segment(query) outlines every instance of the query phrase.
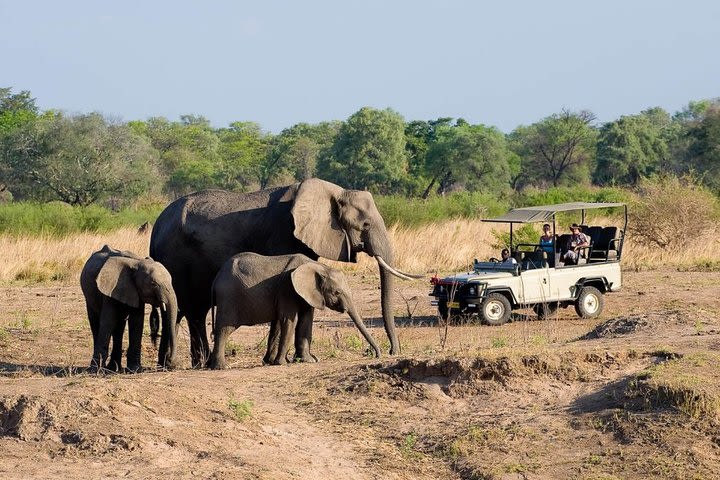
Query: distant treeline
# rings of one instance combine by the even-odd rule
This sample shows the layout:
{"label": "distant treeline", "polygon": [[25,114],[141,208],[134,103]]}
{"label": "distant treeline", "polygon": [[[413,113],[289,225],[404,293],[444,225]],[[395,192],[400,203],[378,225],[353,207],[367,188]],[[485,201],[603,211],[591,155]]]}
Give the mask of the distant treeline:
{"label": "distant treeline", "polygon": [[213,188],[247,191],[317,177],[351,188],[367,190],[385,196],[389,206],[393,196],[422,199],[454,192],[486,199],[486,205],[513,203],[509,199],[554,187],[615,187],[636,186],[644,179],[658,174],[691,175],[716,194],[720,193],[720,98],[690,102],[685,108],[672,114],[656,107],[600,125],[590,111],[561,111],[506,134],[491,126],[470,124],[463,119],[445,118],[407,121],[392,109],[362,108],[344,121],[332,121],[315,124],[299,123],[273,136],[254,122],[235,122],[224,128],[213,128],[205,117],[184,114],[177,122],[160,117],[119,123],[96,113],[72,115],[56,111],[40,111],[30,93],[0,87],[0,199],[42,202],[57,200],[74,205],[100,204],[115,209],[144,200],[174,198],[198,189]]}

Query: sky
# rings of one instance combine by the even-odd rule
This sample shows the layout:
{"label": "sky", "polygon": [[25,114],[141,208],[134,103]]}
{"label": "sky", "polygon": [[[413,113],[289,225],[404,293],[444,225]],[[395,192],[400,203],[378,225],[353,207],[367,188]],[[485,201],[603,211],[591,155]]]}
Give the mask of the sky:
{"label": "sky", "polygon": [[183,114],[203,115],[217,128],[235,121],[253,121],[272,134],[298,123],[344,120],[364,106],[396,110],[408,121],[451,117],[498,127],[506,133],[560,111],[589,109],[602,123],[658,105],[673,114],[692,100],[720,97],[720,4],[717,0],[655,1],[642,0],[566,1],[357,0],[113,1],[0,0],[0,86],[30,91],[41,109],[58,109],[73,113],[98,112],[127,121],[163,116],[175,121]]}

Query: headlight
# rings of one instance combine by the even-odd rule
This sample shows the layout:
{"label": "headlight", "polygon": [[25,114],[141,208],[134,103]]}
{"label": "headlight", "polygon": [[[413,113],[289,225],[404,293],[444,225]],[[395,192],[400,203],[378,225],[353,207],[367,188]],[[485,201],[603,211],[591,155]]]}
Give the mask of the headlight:
{"label": "headlight", "polygon": [[474,287],[470,287],[468,291],[469,295],[471,296],[475,296],[476,294],[476,288]]}

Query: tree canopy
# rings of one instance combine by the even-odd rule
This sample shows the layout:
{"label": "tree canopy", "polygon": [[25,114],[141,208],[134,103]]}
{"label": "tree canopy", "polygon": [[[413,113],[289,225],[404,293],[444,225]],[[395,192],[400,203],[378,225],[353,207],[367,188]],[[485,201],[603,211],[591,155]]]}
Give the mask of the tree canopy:
{"label": "tree canopy", "polygon": [[160,116],[126,122],[112,121],[96,113],[72,115],[54,111],[40,111],[29,91],[0,88],[0,199],[62,200],[74,204],[130,201],[141,196],[162,193],[171,199],[199,189],[214,188],[247,191],[319,177],[349,188],[423,198],[459,191],[478,192],[500,198],[509,192],[562,186],[595,185],[637,186],[644,179],[663,174],[690,175],[720,194],[720,99],[694,100],[672,115],[657,106],[598,125],[593,112],[562,110],[505,134],[496,128],[449,117],[407,121],[395,110],[362,107],[345,120],[296,124],[272,135],[255,122],[240,119],[217,129],[202,115],[187,114],[174,121]]}

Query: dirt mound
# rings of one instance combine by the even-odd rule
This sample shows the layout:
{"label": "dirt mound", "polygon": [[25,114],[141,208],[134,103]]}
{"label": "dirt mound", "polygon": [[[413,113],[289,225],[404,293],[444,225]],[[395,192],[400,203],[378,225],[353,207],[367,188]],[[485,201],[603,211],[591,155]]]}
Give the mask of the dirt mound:
{"label": "dirt mound", "polygon": [[619,368],[627,357],[623,354],[610,352],[594,353],[565,352],[561,354],[531,355],[490,359],[481,357],[473,358],[451,358],[422,360],[409,358],[390,363],[384,363],[365,366],[356,374],[341,378],[331,389],[331,393],[341,391],[359,394],[368,394],[395,399],[427,398],[432,390],[439,388],[446,396],[459,398],[474,395],[486,394],[500,390],[513,390],[522,389],[533,380],[539,378],[543,380],[551,379],[563,382],[585,382],[603,376],[608,368]]}
{"label": "dirt mound", "polygon": [[134,450],[138,445],[137,441],[130,437],[122,434],[104,434],[96,428],[88,428],[88,422],[81,421],[89,417],[106,418],[110,412],[109,408],[95,398],[75,399],[49,399],[38,396],[20,395],[0,399],[0,436],[15,437],[22,441],[35,442],[48,441],[55,444],[63,451],[74,449],[100,454],[121,450]]}
{"label": "dirt mound", "polygon": [[42,401],[36,398],[20,395],[22,396],[0,400],[0,435],[15,436],[23,440],[41,440],[54,434],[57,415],[57,409],[53,403]]}
{"label": "dirt mound", "polygon": [[680,312],[673,311],[671,312],[640,314],[618,317],[605,321],[586,334],[580,337],[579,340],[584,340],[604,338],[615,338],[639,332],[661,324],[678,323],[680,319]]}

